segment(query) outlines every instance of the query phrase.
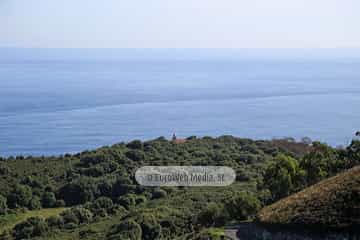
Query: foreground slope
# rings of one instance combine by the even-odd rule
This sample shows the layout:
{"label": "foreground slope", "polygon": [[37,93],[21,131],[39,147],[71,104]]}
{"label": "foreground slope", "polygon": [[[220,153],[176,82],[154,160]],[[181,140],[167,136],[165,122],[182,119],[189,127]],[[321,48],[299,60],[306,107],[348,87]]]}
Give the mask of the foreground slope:
{"label": "foreground slope", "polygon": [[360,225],[360,165],[328,179],[322,181],[314,185],[262,209],[258,215],[258,220],[263,223],[268,224],[274,224],[303,226],[304,225],[316,227],[329,227],[338,229],[347,228],[354,228]]}

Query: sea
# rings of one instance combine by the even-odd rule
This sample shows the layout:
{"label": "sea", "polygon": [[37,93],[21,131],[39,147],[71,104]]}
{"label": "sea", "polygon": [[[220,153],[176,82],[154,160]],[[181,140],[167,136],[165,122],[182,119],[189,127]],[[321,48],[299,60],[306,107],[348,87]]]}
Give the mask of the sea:
{"label": "sea", "polygon": [[239,137],[257,139],[269,139],[291,137],[299,141],[303,136],[335,146],[347,146],[360,128],[360,51],[355,49],[152,49],[56,49],[0,48],[0,156],[46,156],[74,153],[136,139],[149,140],[162,136],[170,139],[174,132],[178,137],[231,135]]}

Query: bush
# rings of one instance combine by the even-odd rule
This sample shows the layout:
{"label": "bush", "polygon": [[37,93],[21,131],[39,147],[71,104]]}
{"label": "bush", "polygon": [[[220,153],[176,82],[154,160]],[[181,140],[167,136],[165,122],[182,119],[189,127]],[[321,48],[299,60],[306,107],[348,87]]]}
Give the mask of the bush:
{"label": "bush", "polygon": [[136,195],[132,194],[127,194],[123,196],[118,197],[117,203],[121,205],[127,209],[128,210],[136,205]]}
{"label": "bush", "polygon": [[79,224],[79,220],[77,216],[74,211],[71,210],[73,209],[68,209],[70,210],[67,210],[62,213],[61,214],[62,219],[63,217],[64,224],[67,224],[72,223],[77,225]]}
{"label": "bush", "polygon": [[88,203],[85,207],[92,211],[91,212],[97,216],[99,216],[103,217],[113,212],[114,210],[114,206],[113,202],[110,198],[104,197],[100,197],[92,203]]}
{"label": "bush", "polygon": [[38,217],[32,217],[21,223],[17,224],[14,228],[14,238],[17,240],[24,239],[28,239],[40,236],[47,232],[48,227],[45,221],[42,219]]}
{"label": "bush", "polygon": [[138,150],[131,150],[127,152],[126,152],[125,156],[134,161],[143,161],[145,159],[145,155],[142,151]]}
{"label": "bush", "polygon": [[136,222],[141,226],[142,234],[142,239],[145,240],[149,240],[160,239],[161,235],[161,231],[162,229],[160,224],[159,224],[153,214],[141,214],[136,218]]}
{"label": "bush", "polygon": [[225,205],[225,209],[228,211],[229,215],[232,219],[241,220],[239,221],[245,220],[254,215],[255,215],[260,208],[261,206],[260,201],[253,194],[245,192],[240,192],[240,193],[233,197],[228,200]]}
{"label": "bush", "polygon": [[311,185],[325,178],[330,176],[336,172],[332,170],[337,167],[338,164],[337,157],[334,150],[330,147],[324,144],[318,142],[314,142],[312,148],[310,152],[306,154],[300,162],[300,167],[305,170],[305,177],[307,185]]}
{"label": "bush", "polygon": [[89,201],[93,201],[95,193],[97,192],[96,182],[92,179],[88,178],[81,178],[77,180],[62,187],[59,191],[59,198],[63,199],[65,202],[67,206],[71,206],[76,205],[83,204]]}
{"label": "bush", "polygon": [[93,216],[92,212],[85,208],[81,207],[75,207],[68,210],[67,210],[60,215],[64,218],[64,223],[65,223],[86,224],[92,222],[93,218]]}
{"label": "bush", "polygon": [[57,200],[56,203],[56,207],[65,207],[66,205],[65,201],[63,200]]}
{"label": "bush", "polygon": [[56,206],[56,198],[54,193],[52,192],[45,192],[43,195],[42,200],[42,204],[44,208],[52,208]]}
{"label": "bush", "polygon": [[142,238],[142,230],[139,224],[132,220],[126,220],[117,225],[113,226],[111,231],[107,238],[107,239],[112,240],[123,240],[127,239],[136,240],[141,240]]}
{"label": "bush", "polygon": [[134,140],[130,142],[125,146],[131,149],[142,149],[143,147],[143,145],[141,141],[139,140]]}
{"label": "bush", "polygon": [[7,200],[4,196],[0,195],[0,215],[2,215],[6,214],[7,210]]}
{"label": "bush", "polygon": [[36,210],[41,209],[42,205],[41,204],[40,198],[36,196],[34,196],[31,200],[28,207],[31,210]]}
{"label": "bush", "polygon": [[28,207],[29,204],[32,198],[32,191],[30,187],[25,185],[16,185],[12,193],[10,194],[9,195],[7,199],[8,206],[11,208],[15,208],[20,206],[23,207]]}
{"label": "bush", "polygon": [[209,203],[206,208],[201,211],[197,217],[197,223],[202,226],[207,227],[222,226],[224,225],[227,218],[226,214],[224,211],[223,206],[221,206],[215,203]]}
{"label": "bush", "polygon": [[165,198],[167,196],[167,192],[165,190],[159,189],[155,189],[152,193],[152,198],[154,199]]}
{"label": "bush", "polygon": [[52,216],[46,219],[46,221],[47,225],[52,228],[61,228],[64,224],[64,219],[62,217],[58,216]]}
{"label": "bush", "polygon": [[111,210],[113,207],[113,201],[109,198],[105,197],[101,197],[97,199],[96,199],[93,204],[93,207],[97,209],[102,209]]}
{"label": "bush", "polygon": [[287,196],[291,193],[295,191],[302,185],[304,172],[300,168],[297,160],[291,157],[283,155],[278,155],[275,159],[267,168],[264,175],[264,186],[269,189],[272,195],[273,200],[277,200]]}

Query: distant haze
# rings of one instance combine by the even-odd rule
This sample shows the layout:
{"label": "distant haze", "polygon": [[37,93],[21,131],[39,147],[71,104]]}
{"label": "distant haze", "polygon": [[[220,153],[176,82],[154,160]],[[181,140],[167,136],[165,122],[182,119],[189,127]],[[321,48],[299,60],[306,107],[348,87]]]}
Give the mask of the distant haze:
{"label": "distant haze", "polygon": [[283,0],[189,0],[174,1],[164,0],[133,0],[129,1],[121,0],[107,0],[103,1],[87,0],[63,0],[59,1],[39,0],[0,0],[0,47],[80,48],[360,48],[360,0],[299,0],[295,1]]}

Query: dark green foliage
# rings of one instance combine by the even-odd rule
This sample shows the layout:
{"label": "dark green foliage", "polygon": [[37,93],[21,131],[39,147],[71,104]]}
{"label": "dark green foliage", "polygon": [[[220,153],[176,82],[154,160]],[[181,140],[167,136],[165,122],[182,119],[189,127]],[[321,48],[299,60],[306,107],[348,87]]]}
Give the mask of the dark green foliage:
{"label": "dark green foliage", "polygon": [[52,208],[57,206],[57,201],[54,193],[52,192],[45,192],[42,197],[42,204],[44,208]]}
{"label": "dark green foliage", "polygon": [[16,185],[13,191],[13,192],[8,195],[7,200],[8,205],[10,208],[23,207],[28,207],[30,202],[32,198],[32,191],[30,187],[25,185],[21,185],[20,184]]}
{"label": "dark green foliage", "polygon": [[48,229],[48,227],[46,223],[43,219],[36,217],[32,217],[34,218],[30,218],[14,227],[14,237],[16,240],[27,239],[40,236],[46,233]]}
{"label": "dark green foliage", "polygon": [[123,196],[121,196],[117,199],[117,203],[129,210],[130,209],[136,205],[136,195],[132,194],[127,194]]}
{"label": "dark green foliage", "polygon": [[93,202],[86,204],[85,207],[91,211],[94,215],[103,217],[114,212],[115,212],[113,201],[109,198],[105,197],[100,197]]}
{"label": "dark green foliage", "polygon": [[132,160],[135,161],[143,161],[145,159],[145,155],[144,152],[143,152],[139,150],[131,150],[127,152],[126,153],[126,157],[127,157]]}
{"label": "dark green foliage", "polygon": [[126,146],[131,149],[142,149],[143,147],[142,142],[139,140],[134,140],[130,142],[126,145]]}
{"label": "dark green foliage", "polygon": [[152,193],[152,198],[154,199],[165,198],[167,196],[167,192],[165,190],[161,189],[155,189]]}
{"label": "dark green foliage", "polygon": [[46,224],[47,222],[48,227],[53,228],[62,228],[64,224],[64,220],[63,217],[57,216],[52,216],[46,219]]}
{"label": "dark green foliage", "polygon": [[223,226],[228,218],[226,210],[225,211],[224,206],[213,202],[212,202],[207,205],[207,207],[200,212],[197,217],[197,224],[206,227]]}
{"label": "dark green foliage", "polygon": [[234,196],[233,196],[226,202],[225,207],[225,208],[229,215],[232,219],[240,220],[246,220],[250,217],[255,215],[260,209],[261,205],[259,200],[255,195],[248,192],[239,192],[239,193]]}
{"label": "dark green foliage", "polygon": [[75,207],[65,211],[61,214],[61,216],[63,219],[65,224],[73,223],[74,224],[86,224],[92,222],[93,218],[93,216],[92,212],[87,209],[83,207]]}
{"label": "dark green foliage", "polygon": [[[181,239],[186,235],[191,239],[193,232],[203,232],[202,227],[220,226],[231,221],[248,219],[252,217],[259,207],[260,203],[264,204],[299,190],[323,177],[332,175],[359,163],[359,142],[355,141],[347,149],[335,149],[315,144],[311,145],[290,140],[256,141],[228,136],[216,138],[208,137],[200,138],[192,137],[179,144],[160,138],[147,142],[134,141],[127,144],[121,143],[91,151],[57,157],[37,157],[9,158],[1,161],[0,166],[5,175],[0,179],[1,194],[11,201],[6,203],[12,208],[22,207],[35,208],[31,200],[41,198],[42,207],[57,207],[66,205],[73,208],[64,212],[61,216],[55,219],[47,219],[47,223],[58,239],[62,239],[62,234],[85,233],[80,235],[85,239],[150,239],[154,238],[169,239]],[[134,176],[136,170],[143,165],[210,165],[229,166],[237,172],[236,182],[229,187],[217,188],[166,187],[156,188],[140,186],[136,183]],[[325,160],[316,167],[318,157]],[[125,231],[115,230],[121,225]],[[119,224],[110,229],[114,222]]]}
{"label": "dark green foliage", "polygon": [[346,148],[347,152],[345,161],[345,165],[344,168],[347,169],[356,166],[360,164],[360,141],[358,140],[353,140],[350,145]]}
{"label": "dark green foliage", "polygon": [[276,200],[286,196],[298,189],[301,184],[304,173],[299,167],[297,160],[291,157],[283,155],[278,155],[274,160],[267,168],[264,175],[264,184],[271,192],[274,200]]}
{"label": "dark green foliage", "polygon": [[36,210],[41,209],[42,205],[41,204],[40,198],[37,196],[33,196],[33,197],[30,201],[28,207],[31,210]]}
{"label": "dark green foliage", "polygon": [[0,215],[2,215],[6,214],[7,210],[7,200],[4,196],[0,195]]}
{"label": "dark green foliage", "polygon": [[323,179],[336,173],[336,169],[337,167],[338,161],[335,150],[325,144],[320,143],[318,142],[314,142],[311,151],[303,157],[303,158],[300,162],[300,166],[305,172],[305,178],[307,185],[311,185]]}
{"label": "dark green foliage", "polygon": [[108,234],[107,239],[112,240],[141,240],[142,238],[142,230],[140,225],[134,221],[132,220],[126,220],[117,225],[113,226],[111,232]]}
{"label": "dark green foliage", "polygon": [[68,184],[64,186],[59,190],[59,194],[60,198],[64,200],[67,206],[69,206],[81,204],[88,202],[86,201],[91,201],[96,197],[94,196],[97,191],[96,186],[93,180],[89,178],[81,178]]}
{"label": "dark green foliage", "polygon": [[145,240],[153,240],[160,239],[161,237],[161,233],[162,231],[161,226],[157,221],[154,215],[150,214],[142,214],[136,217],[136,222],[140,225],[142,232],[142,239]]}
{"label": "dark green foliage", "polygon": [[80,161],[83,165],[88,166],[101,163],[102,162],[106,161],[107,157],[103,154],[100,152],[101,153],[97,153],[83,154],[85,155],[81,156]]}
{"label": "dark green foliage", "polygon": [[65,207],[66,205],[65,201],[63,200],[57,200],[56,203],[56,207]]}

